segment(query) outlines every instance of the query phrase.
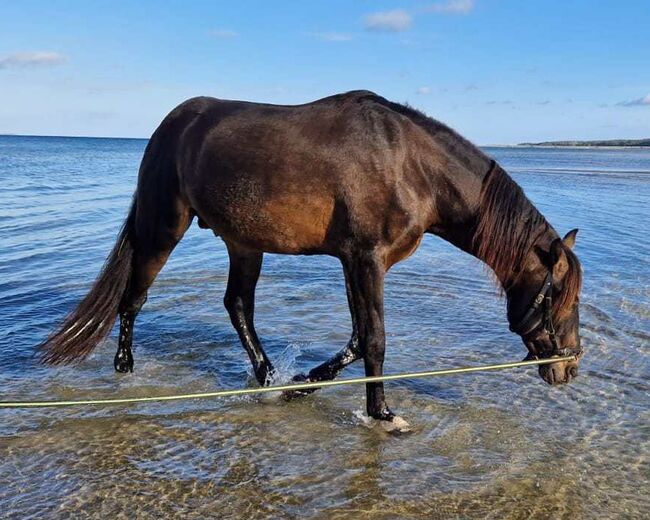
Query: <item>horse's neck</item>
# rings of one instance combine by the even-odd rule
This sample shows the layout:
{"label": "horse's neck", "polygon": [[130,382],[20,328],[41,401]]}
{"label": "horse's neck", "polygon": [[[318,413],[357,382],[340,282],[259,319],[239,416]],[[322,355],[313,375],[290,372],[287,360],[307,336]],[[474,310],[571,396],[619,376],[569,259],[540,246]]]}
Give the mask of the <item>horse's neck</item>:
{"label": "horse's neck", "polygon": [[[446,199],[443,204],[436,205],[446,209],[438,215],[438,220],[429,230],[464,251],[479,259],[491,268],[505,291],[518,279],[522,278],[538,259],[534,252],[534,245],[547,250],[551,241],[558,237],[554,230],[523,193],[514,199],[510,196],[520,188],[495,161],[487,161],[474,161],[463,168],[462,174],[446,176],[441,183],[451,183],[450,189],[441,190]],[[495,216],[503,219],[503,223],[493,226],[493,233],[489,236],[477,236],[481,221],[485,216],[486,183],[490,181],[490,175],[506,175],[503,188],[505,193],[497,193],[492,206]],[[515,234],[518,230],[517,225],[507,225],[507,222],[517,223],[527,221],[531,216],[535,219],[528,234],[521,236],[522,243]],[[516,248],[521,248],[520,254],[513,256],[517,259],[510,264],[508,269],[503,268],[502,255],[511,255]],[[503,232],[507,232],[509,236],[503,236]]]}
{"label": "horse's neck", "polygon": [[481,195],[481,187],[492,162],[483,155],[483,160],[474,160],[470,163],[466,160],[462,163],[453,159],[453,167],[451,171],[441,169],[437,160],[429,166],[431,174],[431,198],[436,209],[435,220],[430,226],[427,231],[440,237],[465,252],[476,256],[473,241]]}

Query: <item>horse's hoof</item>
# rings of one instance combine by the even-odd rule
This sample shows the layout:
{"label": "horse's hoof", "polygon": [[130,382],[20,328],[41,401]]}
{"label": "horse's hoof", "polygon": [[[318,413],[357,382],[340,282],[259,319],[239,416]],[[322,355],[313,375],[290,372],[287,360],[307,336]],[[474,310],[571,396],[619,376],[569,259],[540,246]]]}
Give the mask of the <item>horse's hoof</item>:
{"label": "horse's hoof", "polygon": [[119,352],[115,355],[114,362],[114,367],[117,372],[122,373],[126,373],[133,372],[134,362],[133,357],[130,352]]}
{"label": "horse's hoof", "polygon": [[[304,397],[316,391],[317,387],[312,389],[294,390],[289,390],[282,392],[281,398],[285,400],[289,401],[297,398]],[[308,377],[303,374],[297,374],[292,378],[292,382],[297,383],[307,383],[312,381]]]}
{"label": "horse's hoof", "polygon": [[408,422],[398,416],[394,416],[389,420],[380,420],[378,421],[383,429],[387,432],[392,433],[404,433],[411,432],[412,430]]}

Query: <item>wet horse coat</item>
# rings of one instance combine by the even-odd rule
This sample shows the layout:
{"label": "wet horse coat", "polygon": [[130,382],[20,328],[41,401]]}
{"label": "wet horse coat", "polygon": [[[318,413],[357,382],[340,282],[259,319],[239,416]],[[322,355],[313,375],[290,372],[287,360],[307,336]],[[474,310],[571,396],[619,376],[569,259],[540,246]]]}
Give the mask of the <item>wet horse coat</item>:
{"label": "wet horse coat", "polygon": [[[511,321],[525,310],[547,272],[553,271],[559,305],[555,310],[561,342],[572,347],[579,342],[577,308],[580,274],[579,264],[570,249],[576,236],[574,231],[562,240],[503,170],[477,148],[444,125],[412,109],[366,91],[355,91],[296,106],[282,106],[200,97],[186,101],[171,112],[151,137],[143,158],[132,207],[116,245],[90,294],[43,345],[45,361],[59,363],[85,356],[109,332],[117,313],[122,327],[114,367],[122,373],[133,369],[131,349],[134,320],[154,279],[195,216],[202,228],[209,228],[226,243],[231,263],[224,303],[261,384],[266,384],[273,370],[254,328],[254,295],[264,252],[299,255],[326,254],[341,259],[353,326],[349,344],[332,359],[297,379],[329,380],[350,363],[363,357],[367,376],[382,375],[385,345],[383,294],[384,276],[391,266],[415,252],[425,232],[435,234],[490,264],[505,289]],[[382,383],[367,384],[367,413],[380,420],[395,422],[394,415],[386,405]],[[553,382],[567,381],[575,371],[558,362],[547,369]],[[548,339],[534,330],[524,340],[530,349],[542,350]]]}

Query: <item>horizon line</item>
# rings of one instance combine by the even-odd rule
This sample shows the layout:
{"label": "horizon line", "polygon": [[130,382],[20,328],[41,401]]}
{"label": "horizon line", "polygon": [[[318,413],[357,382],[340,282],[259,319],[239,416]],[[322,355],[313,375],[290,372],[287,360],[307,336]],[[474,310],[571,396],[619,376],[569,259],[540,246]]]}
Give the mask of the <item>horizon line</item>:
{"label": "horizon line", "polygon": [[[139,140],[149,140],[151,137],[138,137],[116,136],[102,136],[80,135],[59,135],[31,134],[7,133],[0,133],[0,137],[22,137],[55,138],[68,138],[72,139],[76,138],[93,139],[116,139]],[[518,146],[518,144],[477,144],[478,147],[503,147]]]}
{"label": "horizon line", "polygon": [[0,137],[32,137],[55,138],[72,138],[99,139],[118,139],[141,140],[147,140],[151,137],[139,137],[117,136],[103,136],[81,135],[63,135],[55,134],[57,135],[34,134],[5,133],[0,133]]}
{"label": "horizon line", "polygon": [[[554,145],[550,143],[571,142],[583,142],[598,141],[602,142],[613,141],[635,141],[649,139],[644,137],[639,138],[625,138],[603,139],[571,139],[547,140],[535,142],[531,141],[524,141],[517,143],[506,143],[480,144],[472,143],[481,148],[504,147],[526,147],[530,146],[543,147],[546,143],[548,147],[578,148],[580,146],[564,146]],[[132,140],[149,140],[150,137],[109,136],[73,135],[54,135],[34,134],[0,133],[0,137],[16,137],[39,138],[85,139],[109,139]],[[607,148],[607,146],[601,145],[597,148]],[[619,149],[622,146],[612,146]]]}

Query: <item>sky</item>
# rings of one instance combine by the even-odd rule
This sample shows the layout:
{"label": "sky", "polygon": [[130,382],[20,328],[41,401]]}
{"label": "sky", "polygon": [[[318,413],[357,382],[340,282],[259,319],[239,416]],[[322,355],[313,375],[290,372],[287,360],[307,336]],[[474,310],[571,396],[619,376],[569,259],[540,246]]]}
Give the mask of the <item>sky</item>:
{"label": "sky", "polygon": [[589,0],[535,1],[488,0],[390,1],[244,1],[39,1],[0,1],[0,134],[148,137],[170,109],[189,97],[200,95],[282,104],[298,104],[348,90],[368,89],[397,102],[408,102],[481,145],[564,139],[650,138],[650,0],[602,1]]}

